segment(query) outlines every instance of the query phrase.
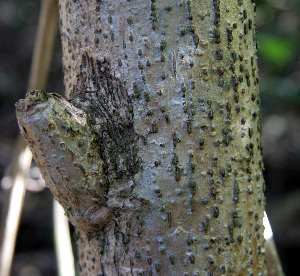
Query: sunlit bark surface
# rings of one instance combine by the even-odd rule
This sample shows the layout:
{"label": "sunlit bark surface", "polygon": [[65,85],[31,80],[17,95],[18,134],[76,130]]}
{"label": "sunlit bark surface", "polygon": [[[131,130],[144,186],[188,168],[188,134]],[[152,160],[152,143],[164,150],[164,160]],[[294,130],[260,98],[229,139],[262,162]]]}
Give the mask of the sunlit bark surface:
{"label": "sunlit bark surface", "polygon": [[[210,0],[196,1],[138,0],[68,1],[60,0],[61,29],[64,57],[63,57],[67,102],[55,96],[31,95],[27,102],[19,105],[19,123],[27,140],[33,141],[44,135],[41,146],[31,145],[39,164],[48,185],[65,209],[67,214],[78,230],[76,234],[79,252],[79,271],[84,275],[266,275],[263,232],[264,188],[258,86],[255,5],[252,1],[224,1]],[[36,105],[43,104],[40,112],[53,109],[57,101],[69,107],[59,115],[52,123],[52,130],[41,131],[43,121],[56,116],[51,111],[40,120],[35,115]],[[65,134],[62,121],[70,119],[72,129],[76,115],[81,118],[82,125],[74,136]],[[59,170],[51,172],[49,162],[59,162]],[[81,140],[85,140],[85,134],[87,142],[76,152]],[[59,147],[56,142],[63,140],[65,146]]]}

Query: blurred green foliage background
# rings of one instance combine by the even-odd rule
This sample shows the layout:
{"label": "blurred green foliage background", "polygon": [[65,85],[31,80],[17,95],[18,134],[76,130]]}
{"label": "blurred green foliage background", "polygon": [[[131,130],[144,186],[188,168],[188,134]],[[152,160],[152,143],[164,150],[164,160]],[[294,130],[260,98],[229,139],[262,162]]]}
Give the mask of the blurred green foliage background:
{"label": "blurred green foliage background", "polygon": [[[299,275],[298,260],[300,245],[300,188],[299,184],[300,168],[300,45],[300,0],[256,0],[257,10],[258,39],[259,45],[260,93],[262,102],[263,138],[267,203],[266,209],[272,226],[279,253],[286,275]],[[0,0],[0,155],[0,176],[1,178],[11,159],[15,138],[18,132],[14,108],[14,103],[25,94],[37,25],[40,4],[40,0]],[[56,275],[56,261],[53,247],[52,230],[52,196],[48,190],[39,188],[36,183],[28,186],[14,261],[12,275]],[[47,91],[63,91],[60,40],[57,36]],[[3,207],[5,184],[0,189],[0,207]]]}

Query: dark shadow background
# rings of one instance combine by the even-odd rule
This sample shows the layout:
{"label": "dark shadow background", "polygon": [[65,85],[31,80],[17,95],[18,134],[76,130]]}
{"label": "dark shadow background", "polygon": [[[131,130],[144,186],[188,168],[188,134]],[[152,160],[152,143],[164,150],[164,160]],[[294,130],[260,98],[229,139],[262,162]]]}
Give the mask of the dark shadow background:
{"label": "dark shadow background", "polygon": [[[300,246],[300,188],[299,184],[300,170],[300,41],[300,0],[256,0],[257,10],[257,15],[259,50],[260,86],[262,105],[264,155],[267,204],[266,208],[273,230],[277,246],[284,270],[287,275],[298,275],[299,271],[298,261]],[[15,116],[14,103],[25,95],[38,19],[40,0],[0,0],[0,175],[1,179],[10,162],[18,130]],[[42,189],[38,180],[28,185],[22,219],[16,247],[12,275],[32,276],[47,275],[56,275],[56,264],[53,239],[52,196],[47,189]],[[63,92],[60,40],[57,36],[47,91]],[[5,192],[5,182],[0,188],[0,213],[3,206]],[[30,172],[35,177],[34,169]]]}

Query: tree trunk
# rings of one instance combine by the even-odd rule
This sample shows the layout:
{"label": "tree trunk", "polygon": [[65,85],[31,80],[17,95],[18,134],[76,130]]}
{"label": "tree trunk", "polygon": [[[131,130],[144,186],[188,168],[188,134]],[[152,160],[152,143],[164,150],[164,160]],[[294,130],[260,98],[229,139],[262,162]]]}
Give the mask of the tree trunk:
{"label": "tree trunk", "polygon": [[63,49],[63,58],[67,101],[55,94],[33,92],[17,104],[17,113],[21,131],[32,150],[42,174],[55,197],[65,209],[66,214],[77,229],[76,235],[79,255],[79,268],[82,275],[266,275],[263,232],[264,188],[258,86],[256,48],[255,1],[181,0],[176,1],[162,0],[69,1],[59,0]]}

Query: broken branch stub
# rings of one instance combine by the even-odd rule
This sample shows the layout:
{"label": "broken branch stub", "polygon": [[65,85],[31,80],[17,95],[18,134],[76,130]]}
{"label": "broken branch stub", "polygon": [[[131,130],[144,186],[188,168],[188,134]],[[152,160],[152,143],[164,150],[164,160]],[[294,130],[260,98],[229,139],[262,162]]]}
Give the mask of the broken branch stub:
{"label": "broken branch stub", "polygon": [[96,230],[107,221],[109,212],[105,205],[105,198],[108,188],[108,182],[103,173],[103,162],[100,157],[99,137],[94,131],[90,123],[87,113],[71,104],[66,100],[57,94],[48,94],[42,91],[34,91],[27,94],[26,99],[20,101],[16,104],[17,116],[20,130],[31,150],[34,158],[38,166],[47,185],[52,192],[55,198],[63,207],[67,216],[74,225],[87,232],[92,232]]}
{"label": "broken branch stub", "polygon": [[57,94],[40,91],[34,91],[27,94],[26,99],[20,101],[16,104],[17,116],[20,130],[31,150],[44,179],[56,199],[63,207],[70,221],[82,230],[89,233],[96,232],[104,227],[109,221],[113,223],[116,206],[109,206],[108,201],[113,202],[119,193],[132,191],[134,177],[140,167],[137,155],[138,145],[143,139],[134,131],[132,101],[127,92],[126,85],[112,74],[106,61],[101,62],[84,54],[82,58],[82,65],[77,76],[77,82],[69,101]]}

